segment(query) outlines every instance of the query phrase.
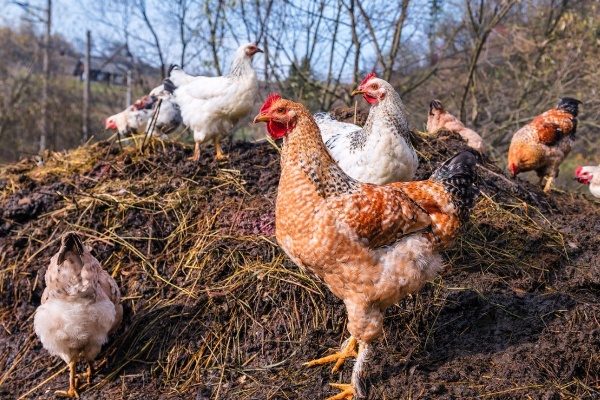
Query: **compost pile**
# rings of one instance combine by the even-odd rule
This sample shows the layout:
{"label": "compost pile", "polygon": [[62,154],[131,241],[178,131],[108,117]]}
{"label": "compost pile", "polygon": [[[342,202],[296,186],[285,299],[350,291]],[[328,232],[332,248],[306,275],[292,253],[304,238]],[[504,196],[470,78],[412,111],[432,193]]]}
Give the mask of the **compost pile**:
{"label": "compost pile", "polygon": [[[44,275],[51,256],[58,250],[62,232],[77,230],[121,288],[125,312],[122,325],[105,346],[96,361],[106,360],[89,387],[81,393],[81,399],[321,399],[336,393],[327,383],[350,381],[350,361],[334,376],[330,366],[307,368],[302,363],[326,354],[347,338],[345,310],[341,301],[333,296],[322,283],[298,270],[277,246],[274,234],[274,206],[280,170],[278,149],[272,142],[233,143],[228,164],[216,164],[212,146],[203,149],[200,164],[188,161],[192,148],[175,142],[154,141],[144,155],[132,144],[122,149],[105,141],[71,151],[46,154],[42,163],[30,158],[0,170],[0,347],[0,398],[53,398],[53,391],[69,387],[67,367],[62,360],[48,355],[33,332],[33,316],[44,287]],[[369,365],[370,399],[440,399],[473,398],[524,399],[597,398],[600,394],[600,207],[596,200],[555,190],[548,196],[526,181],[510,179],[487,157],[479,165],[481,195],[471,217],[472,223],[453,250],[445,254],[447,266],[442,276],[387,311],[383,336]],[[445,131],[437,137],[415,132],[413,140],[420,157],[418,179],[426,179],[439,163],[467,147],[458,135]]]}

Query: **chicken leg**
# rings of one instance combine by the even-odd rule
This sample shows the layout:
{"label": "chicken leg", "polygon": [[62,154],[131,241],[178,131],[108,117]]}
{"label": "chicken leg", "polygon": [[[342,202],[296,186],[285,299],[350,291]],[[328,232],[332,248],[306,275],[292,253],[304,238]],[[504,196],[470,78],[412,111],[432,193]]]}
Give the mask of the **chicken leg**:
{"label": "chicken leg", "polygon": [[356,350],[358,341],[352,336],[344,342],[340,351],[334,354],[327,356],[305,363],[304,365],[311,367],[311,366],[320,365],[328,363],[335,361],[336,362],[332,370],[332,374],[333,373],[337,372],[344,362],[346,358],[351,357],[357,357],[357,353]]}
{"label": "chicken leg", "polygon": [[86,360],[87,362],[88,367],[86,372],[81,374],[77,375],[78,380],[82,380],[85,378],[86,382],[85,384],[79,387],[79,389],[87,388],[87,387],[91,386],[92,378],[93,374],[97,371],[97,369],[106,363],[106,358],[101,362],[95,368],[93,360]]}
{"label": "chicken leg", "polygon": [[69,383],[70,381],[70,387],[68,391],[55,391],[55,395],[65,397],[71,398],[73,397],[79,399],[79,395],[77,392],[77,381],[75,373],[76,371],[77,358],[76,357],[69,362],[70,376]]}
{"label": "chicken leg", "polygon": [[215,148],[216,150],[216,160],[218,161],[222,161],[227,160],[229,156],[224,154],[220,145],[219,140],[220,139],[216,138],[214,140],[213,138]]}
{"label": "chicken leg", "polygon": [[188,158],[188,160],[196,162],[199,160],[200,152],[200,146],[199,142],[195,142],[195,146],[193,156]]}
{"label": "chicken leg", "polygon": [[553,181],[553,177],[549,176],[548,175],[545,186],[544,187],[543,192],[546,193],[550,190],[552,181]]}

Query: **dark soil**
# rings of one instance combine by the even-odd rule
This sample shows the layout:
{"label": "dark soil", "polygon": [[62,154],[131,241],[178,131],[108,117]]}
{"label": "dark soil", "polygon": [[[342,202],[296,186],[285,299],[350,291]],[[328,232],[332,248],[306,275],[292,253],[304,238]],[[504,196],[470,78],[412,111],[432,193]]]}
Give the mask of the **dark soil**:
{"label": "dark soil", "polygon": [[[206,147],[198,164],[187,161],[192,149],[175,143],[156,144],[145,157],[128,147],[122,152],[104,142],[82,151],[88,162],[74,168],[60,153],[46,162],[61,167],[40,177],[41,168],[31,159],[3,169],[0,178],[0,345],[0,398],[52,398],[54,391],[69,386],[64,362],[47,354],[33,332],[33,315],[44,287],[43,278],[50,257],[58,250],[60,234],[72,228],[82,232],[88,245],[121,287],[125,312],[123,323],[98,358],[108,360],[95,376],[92,388],[82,391],[81,399],[322,399],[336,393],[327,383],[350,381],[350,361],[334,376],[328,366],[308,368],[301,364],[338,347],[347,335],[345,310],[341,301],[331,295],[325,286],[300,272],[274,243],[274,205],[279,174],[279,153],[270,143],[234,143],[228,164],[220,165],[213,161],[214,148]],[[387,310],[384,333],[369,364],[370,399],[456,399],[479,398],[510,399],[600,399],[600,205],[596,200],[555,190],[547,195],[528,182],[510,179],[485,156],[479,168],[482,192],[469,229],[454,249],[445,255],[449,265],[443,275],[411,297]],[[422,156],[417,178],[425,179],[440,162],[466,147],[456,134],[448,132],[434,139],[415,134],[414,143]]]}

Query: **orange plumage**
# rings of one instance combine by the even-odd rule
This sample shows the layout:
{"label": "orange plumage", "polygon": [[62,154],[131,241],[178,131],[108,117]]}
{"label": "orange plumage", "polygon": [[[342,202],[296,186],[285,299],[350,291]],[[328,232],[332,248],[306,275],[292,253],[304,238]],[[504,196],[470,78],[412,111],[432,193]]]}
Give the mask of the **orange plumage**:
{"label": "orange plumage", "polygon": [[560,164],[570,152],[574,141],[577,125],[578,105],[582,102],[571,98],[562,98],[556,108],[545,112],[537,117],[530,123],[524,126],[513,135],[508,154],[508,167],[514,177],[521,172],[535,171],[540,178],[539,184],[547,177],[547,181],[543,191],[547,192],[550,188],[552,180],[558,176]]}
{"label": "orange plumage", "polygon": [[[348,328],[352,336],[340,353],[308,364],[313,365],[336,360],[336,370],[347,356],[358,356],[353,372],[351,385],[337,385],[343,392],[334,398],[363,397],[365,392],[362,384],[363,368],[367,361],[371,343],[382,334],[384,310],[407,295],[418,290],[429,280],[434,278],[442,271],[442,260],[439,251],[450,247],[464,223],[478,193],[474,183],[476,177],[474,156],[469,153],[462,153],[443,164],[428,181],[400,182],[380,186],[358,182],[346,175],[330,156],[321,138],[319,130],[310,113],[300,104],[271,96],[255,120],[266,122],[269,133],[275,137],[283,136],[282,169],[276,205],[276,237],[281,247],[298,266],[314,273],[323,280],[334,294],[345,302],[348,314]],[[357,343],[360,351],[354,351]]]}

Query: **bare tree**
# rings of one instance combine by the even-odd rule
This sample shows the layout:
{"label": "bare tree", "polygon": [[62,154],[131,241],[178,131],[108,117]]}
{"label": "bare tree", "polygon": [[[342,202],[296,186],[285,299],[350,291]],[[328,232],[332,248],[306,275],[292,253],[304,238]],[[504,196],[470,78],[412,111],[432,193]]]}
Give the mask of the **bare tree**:
{"label": "bare tree", "polygon": [[146,0],[137,0],[137,7],[141,14],[143,19],[153,38],[156,51],[160,61],[160,67],[163,79],[166,73],[165,63],[162,50],[160,41],[157,33],[148,15]]}
{"label": "bare tree", "polygon": [[468,63],[467,80],[463,92],[460,104],[460,119],[465,120],[465,104],[467,96],[472,87],[474,80],[474,75],[481,52],[485,45],[489,35],[507,13],[519,0],[505,0],[500,4],[496,3],[492,8],[486,7],[486,0],[479,0],[479,6],[477,11],[474,10],[470,0],[465,0],[466,9],[471,28],[475,36],[473,47]]}

